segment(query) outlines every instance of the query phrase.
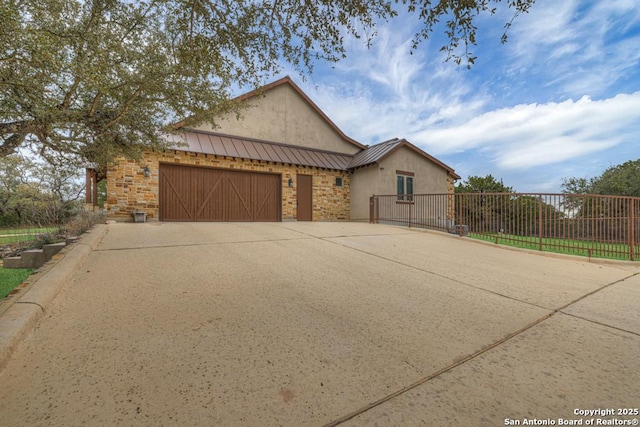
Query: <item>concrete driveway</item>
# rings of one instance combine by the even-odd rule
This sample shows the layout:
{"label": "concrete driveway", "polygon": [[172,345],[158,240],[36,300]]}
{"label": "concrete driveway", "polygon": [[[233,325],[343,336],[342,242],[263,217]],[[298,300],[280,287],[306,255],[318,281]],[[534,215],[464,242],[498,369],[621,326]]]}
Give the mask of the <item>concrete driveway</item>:
{"label": "concrete driveway", "polygon": [[499,426],[515,421],[574,419],[637,420],[640,416],[602,416],[575,411],[640,408],[640,281],[639,268],[629,264],[601,264],[522,253],[437,233],[358,223],[284,223],[261,224],[161,223],[109,224],[105,237],[46,311],[43,319],[0,374],[0,425],[216,425],[227,426],[414,425]]}

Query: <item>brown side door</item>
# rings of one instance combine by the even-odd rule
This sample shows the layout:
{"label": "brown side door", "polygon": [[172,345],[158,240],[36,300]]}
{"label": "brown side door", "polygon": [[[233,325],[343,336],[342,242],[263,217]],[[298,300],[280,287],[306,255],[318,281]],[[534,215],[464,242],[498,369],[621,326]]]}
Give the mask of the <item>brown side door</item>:
{"label": "brown side door", "polygon": [[312,213],[313,209],[312,198],[312,175],[305,175],[297,174],[297,221],[312,221]]}

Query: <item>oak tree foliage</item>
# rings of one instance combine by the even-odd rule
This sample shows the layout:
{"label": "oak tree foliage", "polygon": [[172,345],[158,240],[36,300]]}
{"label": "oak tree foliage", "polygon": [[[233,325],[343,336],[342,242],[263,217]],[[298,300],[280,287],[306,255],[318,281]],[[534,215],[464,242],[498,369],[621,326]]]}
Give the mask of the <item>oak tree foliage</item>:
{"label": "oak tree foliage", "polygon": [[640,159],[628,161],[618,165],[607,168],[600,176],[592,178],[577,177],[565,178],[562,185],[563,192],[569,194],[593,194],[640,197]]}
{"label": "oak tree foliage", "polygon": [[490,174],[483,177],[479,176],[470,176],[464,181],[455,186],[455,193],[513,193],[514,191],[512,187],[507,186],[503,183],[502,179],[498,180]]}
{"label": "oak tree foliage", "polygon": [[29,145],[46,158],[58,152],[104,166],[116,156],[136,157],[143,147],[163,147],[162,133],[171,130],[169,123],[184,119],[187,126],[211,120],[218,114],[239,110],[239,103],[229,97],[237,88],[258,87],[280,70],[280,64],[288,63],[303,74],[311,73],[317,61],[334,62],[346,57],[345,38],[357,37],[370,44],[376,33],[376,24],[405,13],[413,14],[422,24],[414,39],[413,48],[443,26],[447,42],[443,48],[447,58],[470,65],[476,60],[469,48],[476,43],[476,19],[483,14],[492,14],[498,6],[511,8],[513,17],[528,11],[534,0],[177,0],[4,0],[0,7],[0,158]]}

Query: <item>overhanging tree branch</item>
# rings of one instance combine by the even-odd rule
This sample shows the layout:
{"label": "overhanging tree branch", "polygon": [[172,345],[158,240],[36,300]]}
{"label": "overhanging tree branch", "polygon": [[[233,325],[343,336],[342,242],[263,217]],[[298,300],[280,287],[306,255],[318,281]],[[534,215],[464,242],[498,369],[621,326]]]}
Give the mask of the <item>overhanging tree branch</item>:
{"label": "overhanging tree branch", "polygon": [[336,0],[273,0],[251,1],[171,0],[136,2],[125,0],[93,1],[71,0],[24,0],[4,4],[2,11],[3,24],[0,36],[0,156],[6,156],[25,144],[35,144],[42,153],[57,152],[83,156],[84,160],[104,164],[119,156],[135,156],[142,148],[161,143],[160,132],[173,119],[185,116],[191,125],[206,121],[215,126],[214,116],[239,110],[238,104],[230,100],[229,94],[235,87],[257,87],[279,70],[284,60],[303,73],[310,73],[316,60],[337,61],[345,56],[345,38],[376,34],[376,22],[394,18],[398,13],[394,6],[404,7],[421,22],[422,28],[414,38],[414,49],[442,23],[449,42],[444,48],[448,60],[471,65],[475,59],[470,49],[476,42],[475,20],[481,13],[492,13],[500,3],[515,10],[515,16],[528,11],[534,0]]}

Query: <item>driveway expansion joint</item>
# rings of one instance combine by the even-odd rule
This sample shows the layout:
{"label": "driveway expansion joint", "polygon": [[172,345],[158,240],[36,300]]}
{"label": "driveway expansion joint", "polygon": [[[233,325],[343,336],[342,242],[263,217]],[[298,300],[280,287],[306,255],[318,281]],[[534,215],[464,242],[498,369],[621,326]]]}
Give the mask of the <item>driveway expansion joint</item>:
{"label": "driveway expansion joint", "polygon": [[147,246],[125,247],[108,248],[100,249],[96,249],[95,252],[109,252],[114,251],[137,250],[153,249],[176,248],[207,246],[215,246],[235,244],[252,244],[274,242],[290,241],[309,240],[312,238],[296,238],[276,239],[254,240],[240,241],[218,242],[195,243],[189,244],[181,244],[159,245]]}
{"label": "driveway expansion joint", "polygon": [[562,311],[557,311],[561,314],[592,323],[598,325],[626,333],[634,335],[640,337],[640,333],[621,328],[614,326],[601,322],[591,319]]}
{"label": "driveway expansion joint", "polygon": [[[439,370],[432,374],[420,379],[417,381],[382,398],[326,424],[324,427],[333,427],[344,423],[360,415],[426,383],[437,377],[450,371],[472,360],[518,336],[559,313],[569,315],[561,311],[580,301],[605,289],[636,276],[640,273],[633,273],[633,274],[602,286],[566,304],[559,308],[553,310],[535,321],[480,350],[465,357],[458,361]],[[573,317],[614,329],[630,333],[634,335],[638,336],[639,334],[576,316],[571,316]],[[380,258],[387,259],[374,254],[369,254]],[[365,253],[368,252],[353,248]],[[436,274],[438,276],[446,278],[446,277]],[[405,265],[404,264],[396,262],[401,265]],[[532,305],[539,307],[534,304],[529,304]],[[486,291],[492,293],[496,292]]]}
{"label": "driveway expansion joint", "polygon": [[[319,240],[368,255],[377,258],[408,268],[452,281],[453,282],[476,289],[505,298],[545,310],[554,310],[553,308],[545,307],[531,302],[516,298],[459,280],[455,278],[444,275],[409,264],[360,249],[331,240],[340,237],[354,237],[352,236],[342,236],[318,237],[296,230],[292,230],[310,237]],[[357,237],[367,237],[369,236],[359,236]]]}
{"label": "driveway expansion joint", "polygon": [[453,363],[401,389],[363,407],[331,422],[323,427],[332,427],[337,426],[352,419],[405,393],[423,384],[464,364],[503,344],[513,338],[525,332],[556,314],[556,311],[553,311],[540,318],[520,329],[506,336],[492,344]]}
{"label": "driveway expansion joint", "polygon": [[578,302],[603,290],[610,287],[623,282],[640,274],[640,273],[634,273],[630,275],[622,278],[615,281],[602,286],[577,298],[561,307],[556,309],[557,312],[561,312],[561,311]]}

